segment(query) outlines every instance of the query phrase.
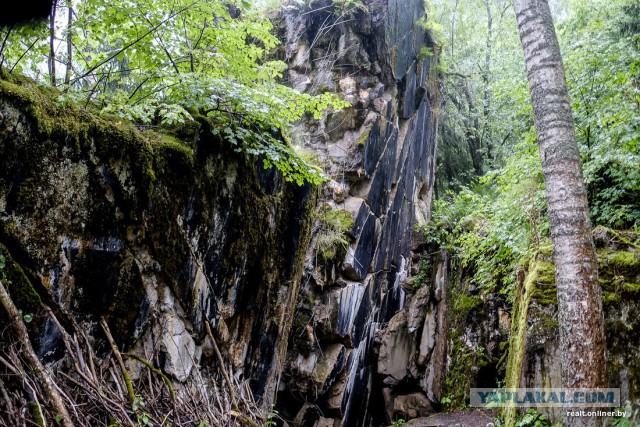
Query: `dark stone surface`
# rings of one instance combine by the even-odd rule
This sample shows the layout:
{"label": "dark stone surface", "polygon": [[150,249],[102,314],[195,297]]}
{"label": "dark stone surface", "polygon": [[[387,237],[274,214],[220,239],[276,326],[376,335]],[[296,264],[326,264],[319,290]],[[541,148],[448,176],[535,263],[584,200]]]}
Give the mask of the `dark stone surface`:
{"label": "dark stone surface", "polygon": [[384,47],[384,56],[390,58],[394,78],[398,80],[402,79],[416,59],[417,55],[426,40],[425,32],[417,23],[424,15],[424,6],[421,1],[391,0],[386,0],[386,6],[387,10],[385,26],[386,45]]}
{"label": "dark stone surface", "polygon": [[357,276],[354,280],[364,280],[368,272],[371,262],[377,241],[376,228],[376,218],[367,205],[363,203],[355,223],[354,230],[357,234],[357,241],[353,259],[353,268]]}
{"label": "dark stone surface", "polygon": [[337,379],[343,371],[346,366],[347,358],[347,353],[346,348],[343,347],[340,351],[336,362],[326,380],[321,393],[326,393]]}
{"label": "dark stone surface", "polygon": [[377,119],[373,124],[368,137],[365,143],[364,164],[364,169],[367,177],[370,177],[374,171],[385,148],[387,139],[385,134],[381,134],[382,131],[379,124],[381,119]]}
{"label": "dark stone surface", "polygon": [[[41,108],[42,96],[34,87],[21,92],[18,86],[0,81],[0,203],[4,204],[0,218],[0,241],[11,245],[13,252],[22,254],[19,262],[31,271],[41,297],[61,318],[89,328],[99,347],[104,340],[99,330],[90,328],[104,315],[119,346],[127,352],[143,342],[152,342],[162,361],[169,357],[159,341],[165,314],[184,326],[184,334],[194,346],[201,342],[203,314],[214,328],[223,318],[235,340],[222,349],[233,358],[234,368],[251,380],[255,395],[269,405],[275,394],[283,350],[286,345],[305,254],[310,236],[311,207],[315,205],[315,193],[309,185],[299,186],[284,181],[278,172],[263,170],[261,161],[235,154],[230,146],[203,131],[196,137],[197,159],[189,146],[168,136],[168,140],[140,134],[133,126],[103,120],[75,110],[59,111],[54,107]],[[55,331],[46,328],[32,331],[34,337],[41,334],[41,351],[56,355]],[[231,347],[247,347],[246,357]],[[149,341],[139,339],[147,333]]]}
{"label": "dark stone surface", "polygon": [[415,108],[417,92],[416,79],[416,66],[415,64],[410,67],[408,72],[402,79],[401,83],[399,86],[401,107],[399,113],[400,117],[404,119],[411,118],[415,112]]}
{"label": "dark stone surface", "polygon": [[[428,97],[430,58],[416,59],[422,47],[429,44],[429,38],[416,22],[425,15],[422,0],[363,0],[364,7],[353,15],[353,19],[319,33],[320,22],[333,23],[340,20],[318,7],[328,4],[323,0],[286,13],[282,35],[288,39],[285,59],[295,71],[296,85],[308,77],[307,91],[312,93],[314,87],[335,85],[345,98],[354,100],[358,113],[350,128],[336,132],[337,115],[316,123],[307,120],[297,129],[299,135],[311,135],[306,145],[329,163],[334,187],[343,186],[338,199],[333,192],[326,194],[329,202],[352,213],[354,219],[349,250],[340,268],[328,270],[318,264],[312,255],[308,257],[303,298],[298,305],[298,311],[304,318],[292,332],[288,361],[291,367],[310,347],[324,351],[338,341],[352,351],[342,372],[331,372],[345,377],[345,388],[342,392],[342,413],[336,413],[336,394],[299,392],[299,388],[287,390],[285,384],[296,383],[295,367],[285,371],[279,400],[289,419],[295,418],[303,404],[291,406],[288,402],[295,399],[311,402],[334,417],[341,418],[343,427],[387,425],[381,391],[382,378],[376,372],[375,332],[402,307],[407,296],[401,284],[411,267],[411,247],[418,203],[427,201],[432,190],[435,141],[434,125],[435,117],[431,114]],[[338,159],[323,153],[337,146],[346,153],[361,153]],[[298,53],[312,45],[310,59],[301,64],[297,59]],[[301,340],[309,326],[315,334],[317,341]],[[321,65],[319,57],[335,54],[335,62]],[[354,51],[335,49],[331,46],[350,46]],[[361,58],[357,67],[352,63],[355,57]]]}
{"label": "dark stone surface", "polygon": [[394,128],[389,138],[379,163],[376,168],[371,181],[371,187],[367,198],[368,202],[376,216],[380,217],[388,204],[392,187],[393,178],[395,173],[396,159],[396,154],[398,139],[397,129]]}

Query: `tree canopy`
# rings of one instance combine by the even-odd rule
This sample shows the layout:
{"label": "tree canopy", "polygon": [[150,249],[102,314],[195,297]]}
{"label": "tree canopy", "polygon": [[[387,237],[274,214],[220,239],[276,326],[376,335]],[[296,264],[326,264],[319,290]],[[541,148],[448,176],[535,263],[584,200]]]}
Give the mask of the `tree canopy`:
{"label": "tree canopy", "polygon": [[[438,185],[439,199],[435,201],[434,220],[428,227],[428,238],[446,244],[464,264],[473,263],[477,271],[474,281],[486,291],[498,290],[510,294],[513,288],[516,268],[540,248],[550,244],[547,207],[524,65],[511,1],[489,0],[493,20],[490,40],[486,15],[477,12],[486,9],[486,1],[476,0],[471,2],[434,2],[432,8],[442,30],[444,94],[439,135]],[[632,229],[640,226],[640,133],[638,127],[640,116],[640,38],[637,2],[626,0],[577,0],[552,4],[566,72],[593,223],[611,228]],[[479,149],[482,160],[482,171],[475,170],[472,159],[474,148]],[[476,132],[481,144],[476,147],[469,144],[469,132]],[[485,62],[488,45],[492,50],[490,63]],[[483,84],[488,76],[488,92]]]}

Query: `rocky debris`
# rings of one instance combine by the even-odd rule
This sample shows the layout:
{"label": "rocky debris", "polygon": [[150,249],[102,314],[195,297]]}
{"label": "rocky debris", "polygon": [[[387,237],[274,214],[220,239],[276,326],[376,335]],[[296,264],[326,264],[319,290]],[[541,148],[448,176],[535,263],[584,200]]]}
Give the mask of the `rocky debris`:
{"label": "rocky debris", "polygon": [[398,416],[403,416],[407,419],[414,419],[420,417],[424,417],[434,412],[434,411],[428,398],[423,393],[417,392],[412,394],[398,396],[394,399],[393,414],[398,414]]}

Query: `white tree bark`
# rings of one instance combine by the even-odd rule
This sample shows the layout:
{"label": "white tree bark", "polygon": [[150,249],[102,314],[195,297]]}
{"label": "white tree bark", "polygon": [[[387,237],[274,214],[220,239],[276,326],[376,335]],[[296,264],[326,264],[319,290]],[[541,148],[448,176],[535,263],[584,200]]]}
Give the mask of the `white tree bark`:
{"label": "white tree bark", "polygon": [[[514,0],[515,9],[526,63],[548,202],[548,210],[556,271],[556,281],[558,297],[558,313],[562,354],[562,387],[581,388],[605,387],[606,383],[606,349],[600,285],[598,280],[596,255],[591,232],[587,197],[581,168],[578,148],[560,50],[547,0]],[[602,426],[602,419],[574,417],[563,420],[566,426]]]}

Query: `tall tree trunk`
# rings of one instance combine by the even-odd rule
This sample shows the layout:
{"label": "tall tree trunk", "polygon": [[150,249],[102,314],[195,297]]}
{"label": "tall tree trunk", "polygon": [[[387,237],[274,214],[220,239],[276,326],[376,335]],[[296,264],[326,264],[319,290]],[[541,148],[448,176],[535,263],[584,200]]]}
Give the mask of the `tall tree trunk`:
{"label": "tall tree trunk", "polygon": [[[560,50],[547,0],[514,0],[516,15],[527,69],[548,202],[548,210],[556,271],[556,277],[562,358],[562,387],[573,388],[602,387],[606,385],[606,347],[604,335],[601,291],[598,279],[595,249],[592,238],[587,199]],[[566,426],[602,426],[602,419],[583,417],[575,417],[563,420]]]}
{"label": "tall tree trunk", "polygon": [[482,75],[483,85],[483,114],[484,120],[481,141],[481,146],[484,142],[487,152],[487,158],[492,159],[490,118],[491,102],[490,79],[492,51],[493,45],[493,17],[491,7],[489,0],[484,0],[487,16],[487,32],[485,56],[484,67]]}
{"label": "tall tree trunk", "polygon": [[49,44],[50,49],[48,59],[48,66],[50,81],[51,86],[56,86],[56,75],[55,64],[56,60],[55,55],[55,30],[56,8],[56,1],[52,2],[52,7],[50,19],[50,25],[49,32],[50,30]]}
{"label": "tall tree trunk", "polygon": [[70,83],[71,77],[73,59],[72,30],[73,11],[72,4],[72,0],[67,0],[68,14],[68,20],[66,40],[67,44],[67,62],[64,82],[67,86]]}

